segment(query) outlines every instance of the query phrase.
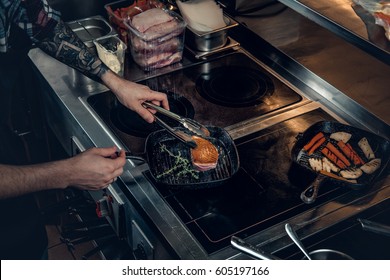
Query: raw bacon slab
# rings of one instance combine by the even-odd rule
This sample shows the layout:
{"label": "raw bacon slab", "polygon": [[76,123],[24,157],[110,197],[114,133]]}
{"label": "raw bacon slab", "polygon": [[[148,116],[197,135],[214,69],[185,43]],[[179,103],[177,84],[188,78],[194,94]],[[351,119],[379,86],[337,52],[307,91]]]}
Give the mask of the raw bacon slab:
{"label": "raw bacon slab", "polygon": [[132,21],[132,25],[139,31],[142,33],[144,33],[150,28],[153,26],[162,24],[170,21],[174,19],[169,14],[158,8],[154,8],[149,10],[148,10],[141,13],[133,17]]}

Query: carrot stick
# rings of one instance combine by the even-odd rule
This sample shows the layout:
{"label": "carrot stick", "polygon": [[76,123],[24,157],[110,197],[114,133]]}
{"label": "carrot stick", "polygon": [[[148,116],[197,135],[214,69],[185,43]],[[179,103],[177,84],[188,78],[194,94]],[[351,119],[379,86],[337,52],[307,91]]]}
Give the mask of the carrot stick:
{"label": "carrot stick", "polygon": [[365,164],[365,162],[357,153],[352,147],[349,143],[345,144],[350,148],[353,153],[355,158],[357,158],[361,165]]}
{"label": "carrot stick", "polygon": [[327,148],[326,147],[321,150],[321,151],[327,158],[339,167],[339,168],[344,169],[347,167],[338,157]]}
{"label": "carrot stick", "polygon": [[303,148],[306,152],[307,151],[319,140],[324,137],[324,134],[321,132],[317,133]]}
{"label": "carrot stick", "polygon": [[319,148],[325,141],[326,140],[325,137],[320,138],[313,146],[312,146],[308,152],[308,155],[310,155],[315,152],[315,150]]}
{"label": "carrot stick", "polygon": [[348,158],[356,165],[358,165],[360,163],[359,159],[355,157],[353,151],[342,141],[338,141],[337,144],[338,146],[341,150],[346,156]]}
{"label": "carrot stick", "polygon": [[347,158],[331,143],[329,141],[326,146],[328,149],[340,159],[343,161],[346,166],[350,166],[351,164]]}
{"label": "carrot stick", "polygon": [[352,183],[357,183],[357,181],[355,180],[350,180],[337,175],[326,171],[325,170],[321,170],[320,173],[327,176],[331,177],[335,179],[346,181]]}

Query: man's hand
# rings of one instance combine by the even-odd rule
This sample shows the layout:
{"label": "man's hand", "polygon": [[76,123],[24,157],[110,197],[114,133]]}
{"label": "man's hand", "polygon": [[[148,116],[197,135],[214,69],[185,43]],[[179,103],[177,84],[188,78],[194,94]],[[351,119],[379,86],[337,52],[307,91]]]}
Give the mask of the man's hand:
{"label": "man's hand", "polygon": [[71,158],[39,164],[22,166],[0,165],[0,199],[5,198],[14,197],[38,191],[54,189],[63,189],[72,186],[85,190],[98,190],[106,187],[115,181],[117,177],[121,175],[126,161],[123,149],[118,155],[116,146],[108,148],[92,148]]}
{"label": "man's hand", "polygon": [[117,177],[121,175],[123,171],[123,167],[126,160],[125,153],[122,149],[118,155],[116,147],[112,147],[108,148],[92,148],[74,157],[67,160],[67,169],[70,173],[70,179],[67,183],[68,186],[73,186],[85,190],[96,190],[107,187],[107,185],[113,183]]}
{"label": "man's hand", "polygon": [[142,106],[143,101],[150,101],[155,104],[169,110],[169,105],[167,95],[163,93],[154,91],[148,87],[144,85],[135,83],[122,78],[113,73],[113,72],[109,70],[101,76],[102,80],[109,89],[115,94],[118,99],[123,105],[139,114],[144,120],[151,124],[154,120],[154,116],[155,110],[151,109],[147,109]]}

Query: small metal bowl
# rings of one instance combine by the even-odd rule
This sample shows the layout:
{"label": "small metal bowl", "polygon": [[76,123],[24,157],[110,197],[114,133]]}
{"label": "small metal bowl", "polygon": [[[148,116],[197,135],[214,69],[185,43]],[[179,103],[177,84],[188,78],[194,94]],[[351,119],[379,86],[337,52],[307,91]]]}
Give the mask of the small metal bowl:
{"label": "small metal bowl", "polygon": [[[328,249],[317,249],[319,250],[315,250],[309,253],[312,260],[352,260],[354,259],[350,256],[342,252],[336,250]],[[307,258],[305,256],[303,259],[307,260]]]}
{"label": "small metal bowl", "polygon": [[238,25],[238,23],[232,19],[224,15],[224,20],[227,26],[208,32],[200,32],[193,29],[187,25],[186,33],[185,37],[185,41],[188,47],[195,51],[200,51],[204,52],[211,51],[218,49],[226,45],[228,37],[227,33],[229,29]]}
{"label": "small metal bowl", "polygon": [[67,22],[68,25],[78,36],[88,48],[94,49],[95,47],[93,43],[93,40],[101,37],[110,35],[117,36],[117,33],[111,26],[103,17],[98,15],[99,16],[94,16],[90,17]]}

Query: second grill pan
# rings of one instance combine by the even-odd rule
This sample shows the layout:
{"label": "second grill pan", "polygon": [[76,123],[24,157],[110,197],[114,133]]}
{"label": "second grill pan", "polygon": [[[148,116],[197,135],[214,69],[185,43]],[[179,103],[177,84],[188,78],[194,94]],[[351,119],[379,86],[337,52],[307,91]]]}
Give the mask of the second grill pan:
{"label": "second grill pan", "polygon": [[[337,122],[331,121],[321,121],[313,125],[297,137],[297,141],[292,149],[292,156],[293,164],[298,167],[298,173],[300,169],[302,174],[309,172],[316,175],[314,182],[302,193],[301,198],[305,203],[313,203],[315,200],[319,189],[322,184],[326,182],[335,186],[348,187],[354,189],[361,189],[370,186],[389,173],[388,163],[390,160],[390,141],[370,132],[354,127]],[[337,146],[336,142],[329,138],[330,135],[336,132],[346,132],[352,135],[349,141],[348,141],[358,154],[368,162],[358,145],[358,141],[365,137],[374,151],[375,157],[381,159],[381,165],[373,174],[364,174],[357,179],[354,183],[333,178],[314,171],[310,166],[308,161],[310,157],[319,158],[323,157],[320,151],[326,144],[329,141]],[[310,156],[302,149],[318,132],[323,132],[327,140]]]}

